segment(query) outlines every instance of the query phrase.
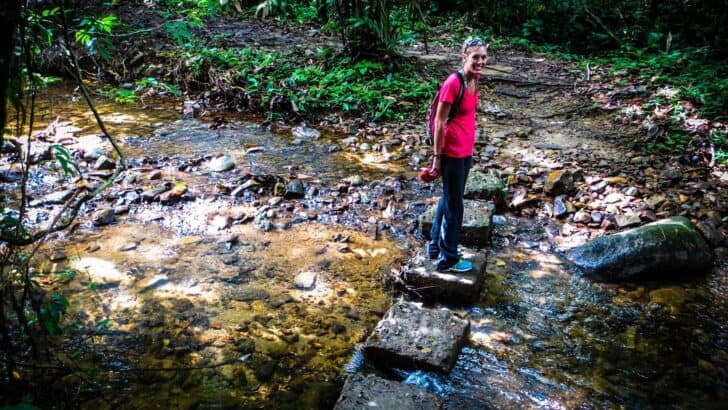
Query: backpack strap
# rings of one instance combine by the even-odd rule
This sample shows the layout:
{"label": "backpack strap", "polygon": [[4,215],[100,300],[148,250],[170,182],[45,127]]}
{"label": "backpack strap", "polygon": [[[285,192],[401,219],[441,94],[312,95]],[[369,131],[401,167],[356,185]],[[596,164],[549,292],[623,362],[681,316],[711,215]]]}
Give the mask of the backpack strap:
{"label": "backpack strap", "polygon": [[451,107],[448,117],[448,121],[455,117],[458,111],[464,95],[465,87],[465,81],[464,74],[459,70],[455,73],[459,80],[459,88],[457,96]]}

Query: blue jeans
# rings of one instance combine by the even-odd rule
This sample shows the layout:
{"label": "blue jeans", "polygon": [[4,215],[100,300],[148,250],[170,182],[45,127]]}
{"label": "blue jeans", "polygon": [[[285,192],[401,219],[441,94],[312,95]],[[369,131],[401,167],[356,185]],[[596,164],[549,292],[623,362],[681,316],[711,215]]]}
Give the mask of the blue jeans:
{"label": "blue jeans", "polygon": [[457,263],[460,257],[457,249],[460,239],[464,210],[463,198],[466,181],[473,162],[471,156],[464,158],[454,158],[443,156],[441,160],[441,169],[443,193],[439,200],[430,234],[431,240],[428,251],[439,249],[439,257],[437,264],[437,269],[447,268]]}

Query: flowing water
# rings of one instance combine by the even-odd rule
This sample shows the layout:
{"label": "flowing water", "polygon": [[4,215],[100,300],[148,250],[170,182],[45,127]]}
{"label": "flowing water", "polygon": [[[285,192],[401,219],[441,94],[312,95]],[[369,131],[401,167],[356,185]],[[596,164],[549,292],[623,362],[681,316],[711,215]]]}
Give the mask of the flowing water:
{"label": "flowing water", "polygon": [[[415,242],[402,232],[408,218],[414,218],[434,191],[417,183],[401,184],[399,175],[414,176],[401,162],[328,149],[335,140],[298,141],[286,133],[272,133],[231,118],[224,128],[211,129],[208,122],[181,119],[170,107],[157,111],[109,105],[101,107],[114,132],[123,133],[122,144],[134,168],[162,168],[164,181],[185,182],[197,198],[171,207],[141,203],[112,225],[98,228],[87,223],[48,246],[46,256],[56,247],[63,246],[69,259],[55,263],[41,257],[37,279],[71,299],[70,338],[61,358],[82,371],[65,376],[50,387],[73,397],[73,404],[88,408],[329,408],[336,399],[345,369],[357,368],[361,357],[352,354],[391,303],[393,292],[382,278],[400,266]],[[555,250],[563,237],[552,221],[496,216],[493,244],[488,253],[486,286],[481,303],[456,310],[471,319],[471,336],[452,373],[446,376],[423,372],[398,372],[402,379],[442,395],[448,409],[483,408],[720,408],[728,397],[728,277],[724,260],[708,275],[685,281],[670,279],[651,282],[612,284],[599,283],[576,276]],[[234,198],[216,193],[215,188],[247,173],[284,175],[296,172],[321,190],[281,208],[282,218],[307,214],[285,228],[264,232],[251,223],[237,223],[221,231],[210,222],[214,215],[253,215],[267,198]],[[381,219],[381,213],[372,206],[379,185],[405,194],[403,220],[390,222],[392,235],[373,236],[363,228],[371,218]],[[178,166],[219,152],[229,155],[239,166],[230,173],[210,173],[197,166],[181,173]],[[335,186],[354,173],[372,182],[358,189],[360,201],[343,211],[333,206],[341,191]],[[64,99],[53,108],[84,131],[88,125]],[[308,290],[295,287],[296,278],[309,278],[315,273],[315,284]],[[72,279],[51,273],[70,266],[78,272]]]}

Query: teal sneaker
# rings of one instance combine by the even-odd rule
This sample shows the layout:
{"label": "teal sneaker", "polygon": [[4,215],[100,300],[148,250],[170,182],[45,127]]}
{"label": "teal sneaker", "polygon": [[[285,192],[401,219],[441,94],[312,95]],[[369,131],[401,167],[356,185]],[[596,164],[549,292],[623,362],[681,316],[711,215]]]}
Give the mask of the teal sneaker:
{"label": "teal sneaker", "polygon": [[460,259],[458,262],[451,266],[443,269],[440,268],[436,269],[440,272],[451,272],[460,273],[467,272],[473,269],[473,264],[470,260]]}

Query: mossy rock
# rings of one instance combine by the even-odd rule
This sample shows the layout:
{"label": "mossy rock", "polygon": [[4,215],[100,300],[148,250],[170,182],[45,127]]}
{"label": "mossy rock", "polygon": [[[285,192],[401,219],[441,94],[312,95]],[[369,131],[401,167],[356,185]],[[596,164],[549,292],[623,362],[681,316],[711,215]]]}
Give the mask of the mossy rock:
{"label": "mossy rock", "polygon": [[712,268],[714,257],[712,250],[686,217],[673,217],[611,235],[599,237],[582,246],[575,248],[568,253],[568,258],[582,270],[585,274],[609,281],[622,280],[629,278],[660,275],[685,276],[700,274]]}

